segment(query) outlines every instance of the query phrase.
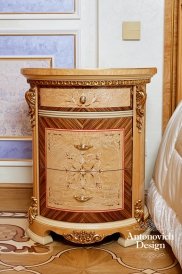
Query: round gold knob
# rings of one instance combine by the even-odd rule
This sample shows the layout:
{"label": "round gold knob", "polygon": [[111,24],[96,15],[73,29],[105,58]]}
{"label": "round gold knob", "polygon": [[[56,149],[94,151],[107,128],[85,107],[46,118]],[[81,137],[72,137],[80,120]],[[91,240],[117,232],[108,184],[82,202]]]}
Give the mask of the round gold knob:
{"label": "round gold knob", "polygon": [[82,95],[80,98],[80,102],[81,104],[85,104],[86,102],[86,97]]}

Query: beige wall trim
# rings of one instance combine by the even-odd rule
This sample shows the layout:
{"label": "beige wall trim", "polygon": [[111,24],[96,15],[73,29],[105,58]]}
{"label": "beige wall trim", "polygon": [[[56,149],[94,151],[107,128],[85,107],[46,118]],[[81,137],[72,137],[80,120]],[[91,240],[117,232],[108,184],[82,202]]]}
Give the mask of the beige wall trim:
{"label": "beige wall trim", "polygon": [[16,184],[13,183],[9,184],[0,184],[0,211],[4,211],[19,212],[25,212],[28,210],[30,203],[30,199],[32,195],[32,184]]}
{"label": "beige wall trim", "polygon": [[181,60],[179,52],[179,42],[178,44],[179,38],[180,27],[179,21],[180,23],[181,5],[181,0],[165,0],[165,18],[164,48],[164,74],[163,97],[163,131],[166,126],[168,121],[177,105],[180,99],[179,92],[180,92],[178,87],[179,85],[179,67]]}

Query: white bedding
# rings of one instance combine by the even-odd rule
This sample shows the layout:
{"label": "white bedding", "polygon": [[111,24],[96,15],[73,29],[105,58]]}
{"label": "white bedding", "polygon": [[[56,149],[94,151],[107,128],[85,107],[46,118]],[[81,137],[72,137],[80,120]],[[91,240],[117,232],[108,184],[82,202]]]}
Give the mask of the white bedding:
{"label": "white bedding", "polygon": [[169,241],[174,253],[182,266],[182,101],[178,106],[170,120],[167,127],[161,142],[155,166],[153,179],[151,181],[148,194],[148,207],[151,215],[158,230],[166,235],[173,234],[174,240]]}
{"label": "white bedding", "polygon": [[[148,201],[148,206],[150,213],[157,228],[161,233],[169,237],[167,241],[170,245],[172,249],[174,254],[178,260],[182,268],[182,225],[177,218],[175,213],[173,209],[170,207],[168,205],[161,195],[159,193],[153,180],[152,180],[150,184],[150,186],[148,196],[149,196]],[[173,237],[170,236],[172,235]]]}

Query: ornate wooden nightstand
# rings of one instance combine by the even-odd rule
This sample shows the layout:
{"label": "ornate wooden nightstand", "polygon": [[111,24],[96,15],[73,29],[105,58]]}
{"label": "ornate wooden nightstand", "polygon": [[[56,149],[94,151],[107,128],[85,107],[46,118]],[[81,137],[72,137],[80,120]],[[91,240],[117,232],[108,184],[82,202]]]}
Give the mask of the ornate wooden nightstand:
{"label": "ornate wooden nightstand", "polygon": [[107,69],[85,70],[39,69],[22,69],[22,73],[27,79],[31,89],[26,92],[26,99],[29,106],[33,133],[33,143],[34,179],[33,188],[34,194],[29,211],[29,226],[28,233],[31,238],[40,243],[44,244],[53,240],[48,232],[53,231],[61,235],[66,239],[72,242],[86,244],[100,241],[106,236],[118,232],[121,236],[119,242],[125,246],[129,231],[135,235],[144,232],[145,228],[139,228],[139,224],[148,217],[148,212],[143,202],[144,198],[144,148],[146,85],[157,71],[154,67],[144,69]]}

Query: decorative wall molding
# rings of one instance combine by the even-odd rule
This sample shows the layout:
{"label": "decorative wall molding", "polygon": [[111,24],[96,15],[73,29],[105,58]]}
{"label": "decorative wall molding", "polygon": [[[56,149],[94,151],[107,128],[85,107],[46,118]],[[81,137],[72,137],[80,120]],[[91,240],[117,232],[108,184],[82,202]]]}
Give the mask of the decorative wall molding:
{"label": "decorative wall molding", "polygon": [[32,142],[31,138],[1,138],[0,136],[0,160],[11,160],[13,159],[14,161],[22,159],[26,160],[27,159],[32,159]]}
{"label": "decorative wall molding", "polygon": [[31,31],[27,33],[28,32],[15,31],[17,32],[11,32],[0,30],[1,52],[2,57],[10,56],[19,57],[24,56],[34,57],[39,56],[43,57],[52,56],[54,59],[54,66],[59,67],[74,68],[76,64],[76,55],[75,57],[76,49],[76,37],[75,39],[76,34],[74,33],[51,32],[49,31],[40,32],[35,32]]}
{"label": "decorative wall molding", "polygon": [[[74,10],[66,11],[60,12],[62,11],[52,12],[41,12],[41,9],[40,12],[0,12],[0,20],[28,20],[32,19],[37,20],[35,19],[48,20],[52,19],[57,20],[79,20],[80,18],[80,0],[73,0],[74,2]],[[25,4],[27,1],[25,0]]]}
{"label": "decorative wall molding", "polygon": [[181,18],[182,14],[181,5],[181,0],[165,0],[165,26],[164,49],[164,74],[163,97],[163,130],[164,130],[172,114],[180,100],[182,100],[181,83],[181,70],[182,72],[181,63],[181,59],[182,45],[181,41],[182,33],[182,28],[181,24],[182,20]]}
{"label": "decorative wall molding", "polygon": [[32,181],[32,160],[25,160],[21,159],[23,160],[1,160],[0,163],[0,187],[1,185],[2,184],[22,184],[31,183]]}
{"label": "decorative wall molding", "polygon": [[[28,107],[25,100],[25,92],[28,88],[26,81],[20,72],[22,67],[42,67],[48,68],[52,67],[53,57],[49,56],[20,56],[15,55],[11,56],[0,57],[0,67],[1,71],[0,78],[0,97],[1,105],[0,128],[0,135],[4,138],[14,137],[17,141],[17,137],[21,138],[22,137],[31,136],[31,127],[29,122],[28,113]],[[3,54],[5,50],[1,49],[1,54]],[[12,43],[11,48],[12,46],[12,54],[14,44]],[[0,40],[1,42],[1,35]]]}
{"label": "decorative wall molding", "polygon": [[1,160],[0,163],[0,167],[6,168],[7,167],[31,167],[32,169],[32,164],[33,164],[32,160],[11,160],[5,161],[7,160]]}
{"label": "decorative wall molding", "polygon": [[0,211],[21,212],[27,212],[30,204],[30,198],[32,195],[32,184],[28,183],[21,184],[17,183],[6,184],[0,183]]}

